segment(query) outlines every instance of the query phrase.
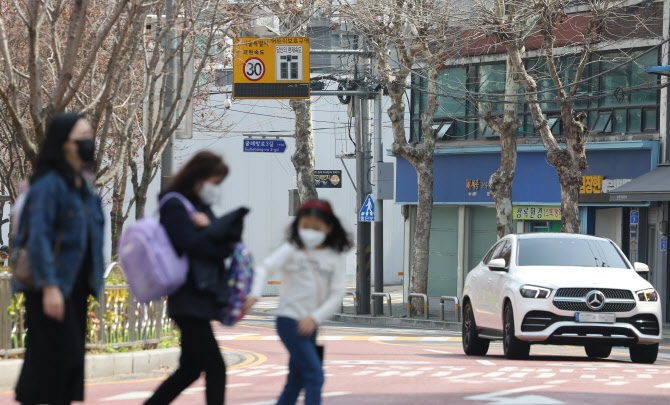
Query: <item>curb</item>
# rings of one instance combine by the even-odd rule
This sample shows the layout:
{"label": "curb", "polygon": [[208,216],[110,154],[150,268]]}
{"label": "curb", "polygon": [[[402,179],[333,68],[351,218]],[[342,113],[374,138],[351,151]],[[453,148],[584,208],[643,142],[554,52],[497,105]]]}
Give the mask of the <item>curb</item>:
{"label": "curb", "polygon": [[453,331],[461,331],[461,322],[453,322],[408,318],[375,317],[368,315],[356,315],[336,314],[331,317],[331,321],[370,325],[387,326],[407,326],[428,329],[441,329]]}
{"label": "curb", "polygon": [[[85,381],[115,378],[126,378],[136,376],[146,376],[156,372],[163,373],[171,372],[178,367],[181,348],[168,348],[125,353],[87,354],[85,360]],[[15,386],[23,363],[23,359],[14,359],[12,360],[0,360],[0,391],[12,390]],[[227,366],[234,366],[244,361],[245,356],[235,352],[222,352],[225,361]]]}
{"label": "curb", "polygon": [[[368,315],[358,315],[336,314],[331,317],[330,321],[370,325],[385,326],[407,326],[419,328],[457,331],[461,331],[461,322],[456,322],[439,321],[433,320],[398,318],[380,317],[375,317]],[[661,339],[659,345],[662,346],[670,345],[670,336],[666,336]]]}

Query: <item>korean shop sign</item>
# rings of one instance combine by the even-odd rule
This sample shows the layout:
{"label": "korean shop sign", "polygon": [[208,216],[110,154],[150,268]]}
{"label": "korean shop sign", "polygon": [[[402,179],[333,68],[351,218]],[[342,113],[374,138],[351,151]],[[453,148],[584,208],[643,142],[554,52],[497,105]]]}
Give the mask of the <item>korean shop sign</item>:
{"label": "korean shop sign", "polygon": [[604,176],[600,175],[595,175],[593,176],[582,176],[582,184],[580,188],[580,194],[597,194],[602,193],[603,180]]}
{"label": "korean shop sign", "polygon": [[555,221],[561,220],[561,206],[513,206],[513,216],[518,220],[543,220],[548,221],[557,220]]}
{"label": "korean shop sign", "polygon": [[305,99],[310,97],[310,60],[309,56],[310,44],[308,37],[287,37],[263,39],[250,37],[241,37],[235,42],[233,52],[234,57],[233,70],[233,97],[237,99]]}

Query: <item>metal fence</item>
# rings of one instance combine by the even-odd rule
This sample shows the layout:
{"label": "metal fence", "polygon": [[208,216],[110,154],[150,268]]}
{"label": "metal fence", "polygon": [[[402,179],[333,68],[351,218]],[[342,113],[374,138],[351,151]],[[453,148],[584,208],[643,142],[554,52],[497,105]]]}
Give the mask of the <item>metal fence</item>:
{"label": "metal fence", "polygon": [[[163,341],[174,339],[174,325],[167,315],[167,304],[165,298],[145,304],[138,303],[126,285],[106,285],[98,300],[89,299],[88,311],[86,345],[88,349],[104,350],[109,347],[116,349],[124,347],[158,345]],[[24,294],[12,294],[12,274],[3,271],[0,276],[0,358],[23,354],[25,347],[25,339],[27,330],[25,322]],[[109,264],[105,272],[105,281],[114,268],[120,268],[117,262]]]}

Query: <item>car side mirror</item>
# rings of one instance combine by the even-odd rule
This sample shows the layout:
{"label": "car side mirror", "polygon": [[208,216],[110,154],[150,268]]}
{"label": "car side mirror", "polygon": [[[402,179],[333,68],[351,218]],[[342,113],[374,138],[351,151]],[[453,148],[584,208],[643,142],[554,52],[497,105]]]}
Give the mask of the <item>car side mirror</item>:
{"label": "car side mirror", "polygon": [[489,270],[494,271],[507,271],[507,268],[505,260],[501,258],[495,258],[497,259],[492,259],[488,264],[488,266]]}
{"label": "car side mirror", "polygon": [[634,264],[634,268],[637,273],[643,278],[647,279],[648,275],[650,271],[649,266],[645,264],[640,262],[635,262]]}

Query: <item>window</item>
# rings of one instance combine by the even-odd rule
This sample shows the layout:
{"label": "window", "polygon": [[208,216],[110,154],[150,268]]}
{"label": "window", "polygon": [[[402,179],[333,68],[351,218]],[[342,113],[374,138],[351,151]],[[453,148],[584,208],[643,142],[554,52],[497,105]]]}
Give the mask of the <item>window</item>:
{"label": "window", "polygon": [[604,112],[599,114],[596,121],[591,130],[591,132],[600,133],[607,132],[611,132],[611,120],[612,112]]}
{"label": "window", "polygon": [[560,134],[559,127],[560,129],[559,121],[560,121],[559,117],[549,117],[548,120],[548,125],[552,134],[556,135]]}
{"label": "window", "polygon": [[619,251],[611,242],[604,240],[580,238],[551,237],[547,238],[523,238],[518,241],[518,266],[566,266],[589,267],[629,268]]}
{"label": "window", "polygon": [[505,267],[509,267],[511,257],[512,245],[511,241],[507,240],[499,251],[495,252],[497,253],[494,258],[500,258],[505,260]]}
{"label": "window", "polygon": [[[625,52],[611,52],[592,55],[582,74],[583,79],[593,78],[579,85],[574,106],[576,113],[583,112],[587,114],[587,124],[592,134],[659,132],[659,89],[635,91],[646,87],[652,87],[659,83],[659,77],[645,73],[646,67],[658,65],[659,51],[636,50]],[[442,85],[438,87],[438,107],[435,114],[435,121],[439,139],[443,141],[474,139],[490,139],[498,136],[480,117],[489,110],[495,115],[503,114],[504,99],[506,66],[503,62],[483,65],[450,66],[441,71],[438,80]],[[560,117],[560,105],[553,100],[558,96],[544,60],[540,58],[524,60],[529,73],[537,77],[538,99],[553,134],[559,136],[565,132]],[[413,90],[411,108],[411,139],[416,142],[421,141],[420,114],[425,110],[427,93]],[[555,57],[557,73],[564,85],[570,85],[574,80],[579,63],[579,55]],[[537,137],[528,105],[519,106],[519,120],[522,124],[517,137]],[[466,91],[488,93],[487,97],[477,97],[472,101],[464,101]],[[427,88],[427,80],[413,74],[413,85],[419,88]],[[564,87],[565,92],[571,91],[570,87]]]}
{"label": "window", "polygon": [[499,134],[493,130],[493,129],[488,126],[486,126],[483,131],[482,133],[482,137],[486,139],[495,138],[495,137],[499,137]]}
{"label": "window", "polygon": [[436,139],[441,140],[451,137],[448,134],[450,130],[454,123],[454,121],[446,121],[441,123],[436,123],[436,124],[432,126],[435,131]]}
{"label": "window", "polygon": [[503,242],[499,242],[491,248],[482,261],[483,261],[484,264],[488,264],[493,257],[496,257],[496,253],[502,248]]}

